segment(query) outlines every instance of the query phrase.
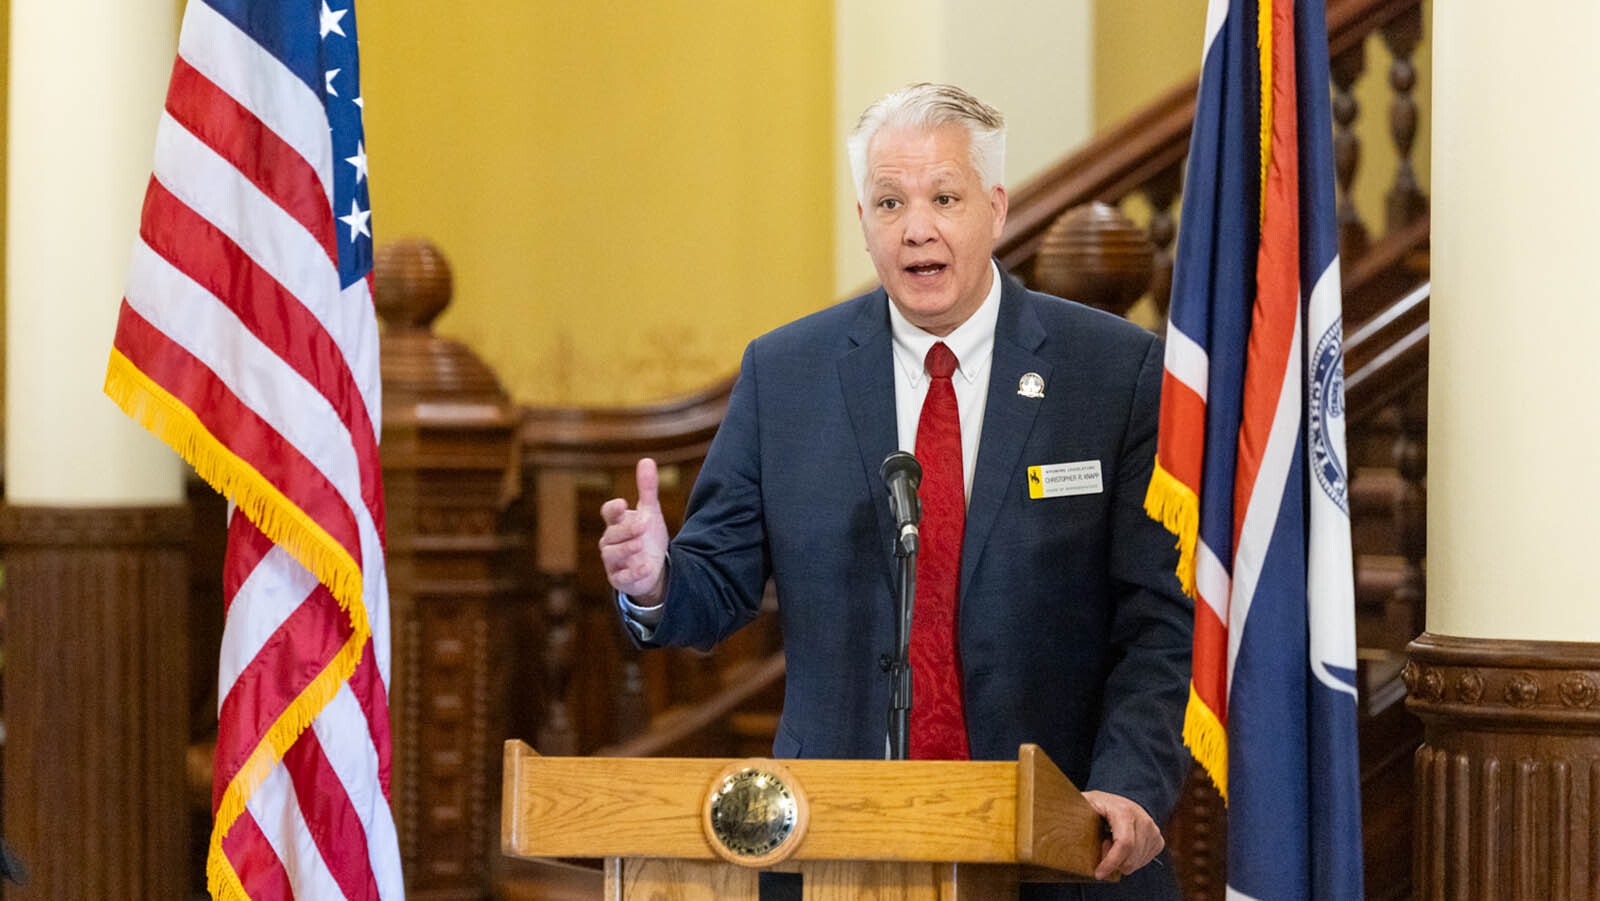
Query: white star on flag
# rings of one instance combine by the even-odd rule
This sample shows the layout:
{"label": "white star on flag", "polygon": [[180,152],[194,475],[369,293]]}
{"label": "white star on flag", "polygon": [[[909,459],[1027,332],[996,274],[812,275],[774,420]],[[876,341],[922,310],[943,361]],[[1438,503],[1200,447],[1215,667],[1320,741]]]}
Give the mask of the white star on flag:
{"label": "white star on flag", "polygon": [[367,161],[367,157],[364,150],[364,142],[358,142],[358,150],[355,156],[345,158],[345,161],[353,165],[356,170],[356,179],[358,184],[365,179],[368,173]]}
{"label": "white star on flag", "polygon": [[343,70],[339,69],[333,69],[325,73],[326,83],[326,90],[328,94],[335,97],[339,96],[333,85],[333,79]]}
{"label": "white star on flag", "polygon": [[347,14],[348,10],[331,11],[326,2],[323,1],[320,16],[320,35],[323,39],[330,33],[335,33],[343,37],[345,34],[339,24],[340,20]]}
{"label": "white star on flag", "polygon": [[358,234],[371,238],[371,233],[368,228],[371,213],[370,209],[362,212],[357,201],[352,199],[352,210],[349,215],[339,217],[340,221],[350,226],[351,230],[350,238],[353,242]]}

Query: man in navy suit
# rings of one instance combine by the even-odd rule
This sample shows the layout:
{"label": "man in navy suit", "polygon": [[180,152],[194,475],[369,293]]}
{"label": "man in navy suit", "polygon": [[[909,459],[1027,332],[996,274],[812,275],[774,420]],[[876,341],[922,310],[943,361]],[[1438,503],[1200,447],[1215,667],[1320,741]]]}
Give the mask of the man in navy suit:
{"label": "man in navy suit", "polygon": [[[895,650],[895,525],[879,466],[897,447],[916,451],[926,467],[939,464],[918,443],[919,415],[934,379],[923,367],[930,348],[941,343],[954,353],[959,445],[943,444],[966,505],[952,570],[957,721],[965,727],[954,756],[1012,760],[1023,741],[1040,744],[1106,819],[1111,833],[1095,876],[1123,875],[1119,885],[1027,887],[1026,897],[1178,897],[1159,826],[1170,814],[1189,763],[1179,738],[1190,670],[1192,607],[1175,581],[1172,537],[1141,509],[1154,458],[1163,348],[1155,336],[1119,318],[1023,288],[991,258],[1008,210],[1001,177],[1005,130],[1000,114],[956,87],[915,84],[869,106],[849,141],[860,221],[882,287],[777,329],[749,344],[728,410],[693,489],[684,525],[671,542],[658,505],[655,463],[639,461],[637,504],[616,498],[603,506],[602,556],[630,629],[641,644],[709,647],[756,616],[767,580],[774,580],[788,664],[785,701],[773,752],[778,757],[882,758],[892,685],[880,662]],[[926,675],[918,672],[915,698],[922,702]]]}

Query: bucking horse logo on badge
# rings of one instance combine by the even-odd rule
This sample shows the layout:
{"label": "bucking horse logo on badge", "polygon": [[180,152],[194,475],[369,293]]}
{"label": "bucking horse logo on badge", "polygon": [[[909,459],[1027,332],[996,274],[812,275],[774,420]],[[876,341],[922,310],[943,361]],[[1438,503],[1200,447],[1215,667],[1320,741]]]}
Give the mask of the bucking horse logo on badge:
{"label": "bucking horse logo on badge", "polygon": [[1339,509],[1348,515],[1348,483],[1344,463],[1335,451],[1333,438],[1330,432],[1332,422],[1344,418],[1344,391],[1342,357],[1342,318],[1336,318],[1318,341],[1314,354],[1308,407],[1311,462],[1318,483]]}

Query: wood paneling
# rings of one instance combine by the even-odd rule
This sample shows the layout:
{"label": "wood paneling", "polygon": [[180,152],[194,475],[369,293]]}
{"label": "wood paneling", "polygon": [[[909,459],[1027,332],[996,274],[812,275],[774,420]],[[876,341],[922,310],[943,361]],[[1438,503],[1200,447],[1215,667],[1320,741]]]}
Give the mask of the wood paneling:
{"label": "wood paneling", "polygon": [[189,511],[183,506],[147,508],[56,508],[7,506],[0,509],[0,544],[4,550],[5,683],[4,834],[31,870],[31,883],[17,896],[65,901],[116,898],[167,901],[187,895],[194,873],[187,861],[188,814],[185,805],[185,750],[188,734],[187,632]]}

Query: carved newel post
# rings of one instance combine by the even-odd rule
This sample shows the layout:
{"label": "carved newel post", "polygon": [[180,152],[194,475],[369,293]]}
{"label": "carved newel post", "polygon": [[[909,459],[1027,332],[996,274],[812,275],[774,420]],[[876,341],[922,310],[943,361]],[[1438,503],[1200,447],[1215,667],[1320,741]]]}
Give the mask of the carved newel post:
{"label": "carved newel post", "polygon": [[1034,263],[1033,286],[1039,290],[1125,316],[1133,304],[1150,288],[1155,262],[1155,248],[1147,235],[1113,206],[1097,201],[1068,209],[1054,222],[1043,238]]}
{"label": "carved newel post", "polygon": [[393,650],[391,701],[394,747],[392,792],[410,898],[480,898],[488,895],[498,841],[499,748],[507,733],[505,662],[513,658],[509,644],[516,631],[518,595],[510,556],[518,539],[500,534],[500,515],[517,492],[515,438],[518,411],[491,370],[463,344],[434,335],[429,327],[451,301],[451,271],[437,247],[415,238],[380,247],[375,263],[376,304],[384,326],[381,347],[383,391],[382,458],[386,493]]}

